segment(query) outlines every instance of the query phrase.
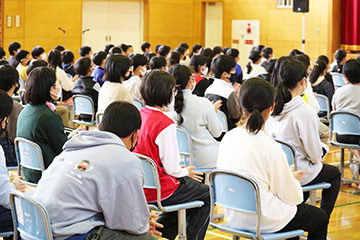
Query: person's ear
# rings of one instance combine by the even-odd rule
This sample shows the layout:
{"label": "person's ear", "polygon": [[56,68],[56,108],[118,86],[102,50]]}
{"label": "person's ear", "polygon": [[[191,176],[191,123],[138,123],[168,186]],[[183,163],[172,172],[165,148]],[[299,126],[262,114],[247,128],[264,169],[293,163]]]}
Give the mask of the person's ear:
{"label": "person's ear", "polygon": [[344,80],[346,84],[349,84],[349,80],[347,76],[346,75],[342,75],[344,76]]}
{"label": "person's ear", "polygon": [[100,130],[101,126],[101,122],[99,123],[98,124],[98,130]]}
{"label": "person's ear", "polygon": [[137,141],[139,134],[139,129],[137,129],[134,133],[132,137],[133,138],[133,142],[137,142]]}
{"label": "person's ear", "polygon": [[270,108],[271,113],[273,111],[275,106],[275,102],[274,101],[271,107]]}

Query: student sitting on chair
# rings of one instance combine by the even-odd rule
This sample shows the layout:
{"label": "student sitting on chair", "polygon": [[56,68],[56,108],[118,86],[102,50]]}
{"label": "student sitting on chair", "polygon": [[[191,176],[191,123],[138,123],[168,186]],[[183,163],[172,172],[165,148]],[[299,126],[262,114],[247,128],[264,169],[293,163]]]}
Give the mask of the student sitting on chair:
{"label": "student sitting on chair", "polygon": [[90,58],[92,54],[92,50],[90,46],[82,46],[81,48],[80,46],[79,53],[79,54],[81,57],[85,57]]}
{"label": "student sitting on chair", "polygon": [[[161,187],[162,206],[184,203],[191,201],[199,200],[205,202],[202,207],[189,210],[187,214],[187,235],[188,239],[204,239],[209,221],[210,204],[209,191],[209,187],[201,183],[202,178],[201,173],[195,172],[193,166],[183,167],[179,166],[180,158],[176,136],[176,127],[173,121],[162,112],[172,110],[174,105],[175,80],[169,73],[159,70],[153,70],[145,75],[140,87],[140,91],[146,104],[140,111],[142,122],[142,126],[140,130],[138,142],[134,152],[150,157],[156,164]],[[178,234],[178,218],[176,212],[164,212],[159,217],[157,221],[165,226],[161,231],[163,236],[171,240],[175,239]],[[155,203],[157,200],[157,194],[156,189],[144,189],[148,203]]]}
{"label": "student sitting on chair", "polygon": [[167,63],[165,58],[161,56],[155,56],[151,58],[149,64],[150,70],[153,70],[157,69],[164,70],[165,72],[166,68],[166,65]]}
{"label": "student sitting on chair", "polygon": [[73,53],[69,50],[66,50],[62,52],[61,57],[62,63],[62,67],[65,72],[69,74],[73,77],[75,77],[76,73],[75,74],[74,66],[73,65],[75,61],[74,60],[75,58]]}
{"label": "student sitting on chair", "polygon": [[[12,217],[10,209],[10,205],[9,194],[11,190],[15,189],[20,191],[24,191],[26,186],[24,183],[18,182],[19,177],[14,180],[13,184],[10,183],[8,172],[5,163],[5,156],[2,148],[0,145],[0,184],[1,188],[0,193],[0,232],[4,232],[13,231],[13,226]],[[0,90],[0,136],[6,131],[7,126],[8,118],[12,111],[13,105],[13,101],[10,96],[6,95],[8,94],[2,90]],[[9,240],[13,239],[13,235],[8,237],[3,237],[4,240]],[[9,65],[12,69],[16,69]]]}
{"label": "student sitting on chair", "polygon": [[76,135],[65,144],[63,152],[58,156],[54,160],[39,182],[33,197],[45,206],[49,215],[54,239],[65,239],[71,237],[75,239],[95,238],[102,239],[157,239],[146,233],[162,235],[154,229],[162,226],[149,220],[150,215],[143,189],[143,185],[145,178],[140,160],[128,150],[135,147],[141,123],[140,115],[135,106],[126,102],[114,102],[105,110],[99,131],[85,131]]}
{"label": "student sitting on chair", "polygon": [[142,97],[140,93],[140,89],[141,77],[144,76],[147,71],[146,65],[147,63],[147,58],[143,55],[139,54],[135,54],[130,58],[133,70],[132,72],[132,76],[127,80],[123,82],[123,84],[130,92],[133,98],[138,98],[136,99],[142,100]]}
{"label": "student sitting on chair", "polygon": [[15,69],[19,63],[16,59],[16,57],[15,57],[17,52],[21,49],[21,47],[20,43],[16,42],[13,42],[9,44],[8,50],[10,55],[9,60],[8,58],[9,65],[13,66]]}
{"label": "student sitting on chair", "polygon": [[207,59],[205,56],[201,55],[193,55],[190,60],[189,64],[193,71],[193,76],[195,79],[195,87],[192,92],[194,94],[200,97],[204,97],[206,89],[213,83],[213,79],[207,79],[208,71],[209,73],[209,68],[207,65]]}
{"label": "student sitting on chair", "polygon": [[15,56],[17,61],[19,62],[18,67],[17,65],[16,69],[19,73],[19,77],[20,77],[24,80],[24,84],[27,80],[27,78],[26,69],[28,64],[31,59],[30,54],[28,51],[24,50],[19,50],[16,54]]}
{"label": "student sitting on chair", "polygon": [[[308,232],[308,240],[326,240],[328,223],[328,216],[325,211],[316,207],[302,203],[303,199],[302,189],[299,181],[301,181],[303,172],[294,172],[292,173],[284,153],[281,146],[272,139],[267,136],[264,132],[265,123],[274,107],[274,102],[275,90],[267,81],[259,78],[250,78],[242,86],[240,90],[240,104],[245,114],[246,123],[242,127],[238,127],[232,130],[225,135],[220,145],[217,165],[218,169],[223,169],[244,174],[253,178],[259,186],[261,203],[261,221],[260,232],[265,233],[283,232],[298,229],[302,229]],[[225,213],[230,224],[239,228],[254,231],[256,227],[256,214],[241,212],[234,210],[228,210],[225,206]]]}
{"label": "student sitting on chair", "polygon": [[41,59],[46,61],[47,59],[46,53],[44,49],[40,46],[37,46],[32,49],[31,54],[34,60],[35,59]]}
{"label": "student sitting on chair", "polygon": [[263,68],[265,67],[260,66],[261,60],[261,56],[260,51],[252,50],[249,54],[249,58],[248,62],[244,71],[243,79],[244,81],[250,78],[255,77],[256,77],[261,74],[265,74],[266,72],[267,71]]}
{"label": "student sitting on chair", "polygon": [[93,54],[92,59],[93,62],[96,66],[95,70],[91,73],[92,78],[93,76],[93,81],[94,81],[100,84],[100,86],[102,86],[104,82],[103,78],[104,74],[104,68],[107,55],[104,51],[98,51]]}

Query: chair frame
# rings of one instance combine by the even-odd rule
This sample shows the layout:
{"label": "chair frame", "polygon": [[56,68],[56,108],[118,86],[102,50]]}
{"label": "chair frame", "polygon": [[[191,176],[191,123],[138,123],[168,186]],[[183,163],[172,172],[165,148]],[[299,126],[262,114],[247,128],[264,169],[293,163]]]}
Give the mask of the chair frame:
{"label": "chair frame", "polygon": [[[224,133],[228,132],[228,127],[227,118],[224,112],[223,112],[219,110],[220,111],[216,112],[216,114],[218,118],[221,122],[223,129],[222,127],[222,132],[226,132]],[[223,120],[221,121],[219,116],[221,116]]]}
{"label": "chair frame", "polygon": [[[40,162],[40,169],[26,166],[26,168],[35,170],[43,172],[45,169],[44,162],[43,158],[42,151],[39,145],[27,139],[19,137],[16,137],[14,141],[14,144],[17,161],[18,165],[17,170],[18,168],[18,175],[24,178],[23,171],[22,172],[21,156],[20,152],[21,150],[19,147],[19,142],[23,142],[32,146],[35,147],[37,152],[38,158]],[[21,181],[32,186],[34,186],[38,185],[21,179],[18,181]]]}
{"label": "chair frame", "polygon": [[[334,111],[330,114],[330,144],[337,147],[340,147],[340,152],[339,169],[341,173],[341,178],[343,185],[345,181],[347,182],[360,183],[360,180],[358,180],[347,178],[344,177],[345,156],[345,148],[352,149],[356,149],[360,150],[360,142],[358,145],[341,143],[337,142],[335,137],[335,141],[331,139],[333,139],[333,135],[337,133],[333,128],[334,128],[334,122],[333,117],[340,114],[347,114],[349,115],[357,118],[359,122],[359,129],[360,127],[360,116],[354,112],[342,110],[338,110]],[[342,121],[342,124],[346,124],[346,122]],[[355,135],[357,134],[352,134]]]}
{"label": "chair frame", "polygon": [[[151,165],[151,167],[153,171],[153,175],[155,182],[156,187],[152,186],[146,185],[146,181],[144,187],[145,188],[149,188],[158,190],[157,191],[157,203],[156,201],[157,206],[153,204],[148,204],[149,209],[152,210],[159,210],[163,212],[172,212],[177,211],[178,213],[178,239],[185,240],[187,239],[186,230],[186,210],[188,209],[200,207],[204,205],[204,202],[200,201],[196,201],[186,202],[187,206],[182,208],[181,204],[172,205],[166,206],[162,206],[161,201],[161,187],[158,173],[156,164],[155,163],[152,159],[146,156],[139,154],[134,154],[142,161],[144,161]],[[170,207],[171,206],[175,206],[177,207],[171,210],[167,210],[166,207]]]}
{"label": "chair frame", "polygon": [[[341,87],[346,85],[345,78],[344,80],[344,75],[340,73],[332,72],[330,72],[330,74],[333,78],[334,86],[337,88]],[[340,82],[336,81],[337,76],[338,77],[340,77],[341,75],[344,84],[337,84]]]}
{"label": "chair frame", "polygon": [[[183,156],[184,158],[184,163],[186,167],[189,166],[193,166],[193,158],[192,143],[191,134],[185,128],[181,127],[177,126],[179,127],[176,127],[177,135],[179,131],[181,135],[182,134],[185,134],[187,139],[188,144],[189,152],[187,152],[181,151],[180,147],[180,143],[181,142],[177,141],[180,154],[180,156]],[[188,156],[190,158],[190,162],[188,163],[186,160]],[[177,138],[178,140],[178,137]]]}
{"label": "chair frame", "polygon": [[[75,123],[82,125],[89,126],[93,126],[97,125],[94,123],[95,114],[94,103],[91,97],[84,95],[78,94],[73,96],[73,117],[72,122]],[[75,105],[76,98],[84,98],[90,101],[92,109],[91,120],[91,122],[87,122],[80,120],[79,120],[75,118],[81,114],[83,114],[76,111],[76,103]]]}
{"label": "chair frame", "polygon": [[[144,108],[144,106],[143,102],[139,99],[137,98],[133,98],[133,103],[138,109],[139,111],[143,106]],[[140,104],[141,106],[141,107],[140,109],[136,103]]]}
{"label": "chair frame", "polygon": [[[211,204],[210,221],[210,225],[223,231],[232,234],[232,239],[238,239],[238,237],[243,237],[247,238],[254,239],[253,233],[257,234],[256,235],[257,239],[262,240],[264,239],[260,231],[261,215],[260,192],[259,187],[256,181],[252,178],[248,176],[230,171],[220,169],[216,169],[211,172],[209,177],[210,183],[210,190],[211,188],[210,194]],[[246,235],[236,232],[236,228],[226,229],[222,228],[219,224],[215,223],[214,219],[214,215],[215,205],[223,205],[218,203],[217,203],[215,190],[214,189],[214,177],[218,174],[224,174],[229,175],[240,178],[249,182],[252,186],[255,192],[256,210],[257,217],[256,218],[256,232],[251,232],[247,230],[250,233]],[[291,236],[287,236],[287,238],[294,237],[302,235],[305,232],[301,230],[295,230],[298,234]],[[244,228],[240,230],[245,230]],[[230,187],[229,190],[230,192]]]}
{"label": "chair frame", "polygon": [[[104,113],[103,111],[98,111],[96,114],[96,124],[98,127],[100,123],[102,119],[102,117]],[[101,120],[100,119],[101,117]]]}
{"label": "chair frame", "polygon": [[19,240],[23,238],[21,237],[20,236],[20,232],[18,229],[18,219],[16,206],[15,202],[15,198],[17,197],[21,198],[30,203],[40,210],[44,222],[47,238],[47,240],[52,240],[53,238],[50,222],[50,219],[46,210],[44,206],[40,203],[35,200],[30,196],[26,194],[16,190],[12,190],[10,193],[10,202],[13,221],[14,227],[14,240]]}
{"label": "chair frame", "polygon": [[[321,111],[326,111],[327,113],[328,114],[324,117],[322,117],[321,116],[320,121],[324,123],[329,123],[330,115],[329,102],[329,98],[328,100],[327,96],[321,94],[317,94],[316,97],[320,107],[320,112]],[[321,108],[323,106],[320,103],[318,98],[321,98],[325,100],[326,104],[326,109]]]}

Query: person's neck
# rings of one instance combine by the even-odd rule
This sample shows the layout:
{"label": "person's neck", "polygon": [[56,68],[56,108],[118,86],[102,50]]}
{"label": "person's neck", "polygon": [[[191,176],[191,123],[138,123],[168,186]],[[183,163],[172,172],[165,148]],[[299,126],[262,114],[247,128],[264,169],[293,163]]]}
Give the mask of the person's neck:
{"label": "person's neck", "polygon": [[222,77],[220,79],[228,83],[231,81],[227,78],[223,77]]}
{"label": "person's neck", "polygon": [[161,106],[153,106],[153,107],[158,109],[162,111],[160,112],[164,112],[165,110],[165,106],[159,107]]}
{"label": "person's neck", "polygon": [[295,88],[291,90],[289,90],[291,94],[292,98],[293,99],[298,96],[301,96],[303,94],[303,90],[298,87]]}
{"label": "person's neck", "polygon": [[193,75],[196,76],[201,76],[201,73],[194,72]]}

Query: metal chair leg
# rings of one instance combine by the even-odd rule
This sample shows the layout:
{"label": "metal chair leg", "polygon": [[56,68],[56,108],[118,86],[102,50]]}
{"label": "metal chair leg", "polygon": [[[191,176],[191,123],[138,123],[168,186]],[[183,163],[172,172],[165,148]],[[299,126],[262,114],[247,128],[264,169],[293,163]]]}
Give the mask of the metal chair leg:
{"label": "metal chair leg", "polygon": [[310,192],[309,190],[310,205],[316,206],[316,190],[311,190]]}
{"label": "metal chair leg", "polygon": [[178,239],[185,240],[187,239],[186,230],[186,209],[180,209],[178,212]]}

